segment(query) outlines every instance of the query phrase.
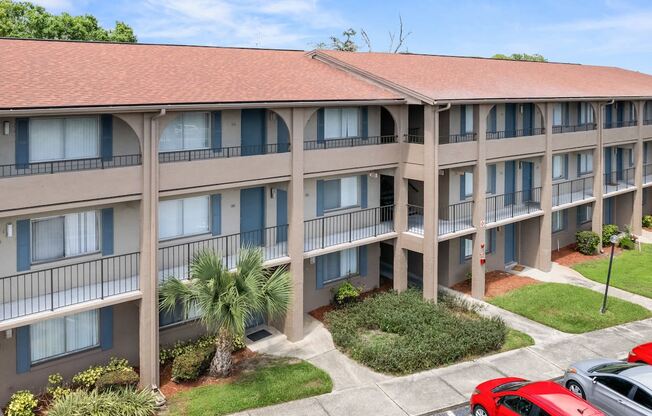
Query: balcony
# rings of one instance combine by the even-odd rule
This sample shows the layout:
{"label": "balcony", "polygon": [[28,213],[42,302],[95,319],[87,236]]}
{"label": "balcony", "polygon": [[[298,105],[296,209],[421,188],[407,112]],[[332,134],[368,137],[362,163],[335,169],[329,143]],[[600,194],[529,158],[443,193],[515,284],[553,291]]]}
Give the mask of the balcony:
{"label": "balcony", "polygon": [[394,231],[394,205],[388,205],[341,214],[321,217],[310,220],[304,222],[304,251],[308,252],[365,239],[377,237]]}
{"label": "balcony", "polygon": [[635,187],[635,168],[631,167],[633,168],[629,168],[608,173],[604,173],[604,193],[607,194],[624,190]]}
{"label": "balcony", "polygon": [[424,144],[424,137],[421,135],[407,134],[409,135],[406,135],[404,140],[406,143],[415,144]]}
{"label": "balcony", "polygon": [[271,154],[289,152],[291,146],[287,143],[271,143],[271,144],[248,146],[240,146],[213,148],[164,152],[159,152],[159,163],[180,162],[198,160],[214,159]]}
{"label": "balcony", "polygon": [[495,140],[509,138],[531,136],[540,135],[545,134],[545,127],[538,127],[536,128],[530,128],[509,130],[495,131],[486,131],[486,140]]}
{"label": "balcony", "polygon": [[633,127],[637,125],[637,121],[635,120],[622,120],[618,121],[606,122],[603,125],[604,129],[622,128],[627,127]]}
{"label": "balcony", "polygon": [[0,322],[42,312],[52,311],[86,302],[105,299],[114,296],[139,290],[139,263],[140,253],[135,252],[127,254],[105,257],[99,259],[33,271],[6,277],[0,278]]}
{"label": "balcony", "polygon": [[[448,210],[440,211],[440,217],[438,221],[438,236],[446,235],[473,228],[473,201],[467,201],[448,206]],[[423,207],[414,205],[408,205],[407,213],[408,217],[407,227],[407,231],[415,234],[424,235],[423,216]]]}
{"label": "balcony", "polygon": [[575,125],[558,125],[552,127],[552,134],[558,134],[569,133],[580,132],[596,130],[598,125],[595,123],[582,123]]}
{"label": "balcony", "polygon": [[652,183],[652,164],[645,164],[643,167],[643,183],[646,184]]}
{"label": "balcony", "polygon": [[384,136],[358,137],[335,138],[335,139],[314,140],[304,141],[304,150],[316,150],[340,148],[354,147],[386,144],[397,143],[397,136],[393,135],[388,135]]}
{"label": "balcony", "polygon": [[541,188],[537,187],[529,190],[525,190],[488,197],[486,200],[486,215],[485,220],[487,224],[509,219],[524,215],[527,215],[541,211]]}
{"label": "balcony", "polygon": [[222,264],[230,269],[235,268],[241,248],[246,247],[260,248],[265,262],[288,256],[288,245],[287,241],[288,225],[282,225],[253,231],[209,238],[159,248],[158,266],[158,275],[159,281],[164,281],[172,276],[183,280],[189,278],[189,267],[195,255],[207,250],[216,253],[221,256]]}
{"label": "balcony", "polygon": [[125,155],[114,156],[110,158],[96,158],[74,159],[60,160],[22,164],[0,165],[0,178],[5,178],[23,176],[60,173],[65,172],[81,171],[99,169],[104,169],[120,167],[135,166],[140,165],[142,161],[140,153],[139,154]]}
{"label": "balcony", "polygon": [[553,183],[552,188],[552,203],[553,207],[566,204],[570,204],[588,199],[589,198],[593,197],[593,190],[594,178],[592,177],[584,177],[576,179]]}

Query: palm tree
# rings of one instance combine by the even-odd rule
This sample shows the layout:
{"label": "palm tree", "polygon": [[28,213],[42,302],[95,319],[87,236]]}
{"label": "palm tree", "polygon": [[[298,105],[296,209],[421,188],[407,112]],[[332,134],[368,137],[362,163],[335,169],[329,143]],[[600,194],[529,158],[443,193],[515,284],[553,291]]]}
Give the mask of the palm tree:
{"label": "palm tree", "polygon": [[241,251],[235,271],[230,271],[223,265],[221,256],[209,251],[204,251],[196,255],[191,263],[189,281],[183,281],[173,277],[161,285],[159,291],[161,311],[170,312],[179,304],[186,315],[192,308],[198,313],[199,319],[210,334],[216,335],[216,353],[211,363],[209,372],[212,377],[224,377],[229,375],[233,365],[232,354],[234,338],[244,334],[246,322],[251,318],[260,314],[265,314],[269,320],[284,316],[289,304],[292,288],[289,272],[282,266],[272,271],[263,267],[262,250],[246,248]]}

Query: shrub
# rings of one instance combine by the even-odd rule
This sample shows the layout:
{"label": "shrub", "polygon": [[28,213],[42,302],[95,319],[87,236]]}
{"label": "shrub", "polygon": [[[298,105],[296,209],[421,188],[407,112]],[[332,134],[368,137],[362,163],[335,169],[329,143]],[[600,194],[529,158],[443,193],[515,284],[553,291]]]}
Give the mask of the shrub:
{"label": "shrub", "polygon": [[194,348],[187,351],[178,356],[173,360],[171,377],[175,382],[188,381],[192,381],[198,379],[208,367],[215,351],[215,346],[213,345]]}
{"label": "shrub", "polygon": [[129,365],[128,361],[124,359],[111,358],[109,364],[105,366],[92,366],[85,370],[73,376],[72,381],[73,386],[84,389],[89,390],[95,387],[98,380],[103,374],[114,371],[119,370],[132,369]]}
{"label": "shrub", "polygon": [[645,228],[652,228],[652,215],[645,215],[642,220],[642,226]]}
{"label": "shrub", "polygon": [[46,391],[52,401],[55,401],[62,398],[69,393],[70,393],[70,389],[63,386],[63,378],[60,373],[56,373],[48,376],[48,385]]}
{"label": "shrub", "polygon": [[238,336],[234,339],[233,344],[233,351],[238,351],[243,349],[246,348],[245,336]]}
{"label": "shrub", "polygon": [[338,286],[335,292],[334,300],[337,305],[342,305],[355,302],[359,298],[361,293],[361,289],[355,286],[351,282],[347,281]]}
{"label": "shrub", "polygon": [[211,347],[215,345],[215,336],[206,335],[192,340],[183,341],[179,341],[172,346],[172,347],[160,349],[159,360],[162,365],[166,364],[174,360],[175,358],[184,353],[198,348]]}
{"label": "shrub", "polygon": [[603,225],[602,234],[602,242],[603,246],[606,246],[611,245],[610,240],[612,236],[617,234],[620,232],[618,226],[613,224],[605,224],[607,225]]}
{"label": "shrub", "polygon": [[151,416],[155,414],[156,399],[153,393],[148,390],[139,391],[131,388],[116,390],[110,390],[102,392],[96,390],[90,392],[82,390],[75,391],[53,403],[48,413],[48,416],[85,416],[89,415],[98,416],[112,416],[116,415],[125,416]]}
{"label": "shrub", "polygon": [[138,384],[139,378],[138,374],[131,368],[123,368],[106,372],[98,378],[95,384],[95,388],[101,391],[109,389],[129,387],[134,387]]}
{"label": "shrub", "polygon": [[635,242],[633,238],[629,235],[626,235],[619,240],[619,247],[625,250],[631,250],[635,248]]}
{"label": "shrub", "polygon": [[592,255],[596,253],[600,242],[600,236],[596,233],[592,231],[580,231],[576,233],[576,242],[577,250],[581,253],[587,255]]}
{"label": "shrub", "polygon": [[38,405],[38,402],[35,395],[28,391],[25,390],[14,393],[11,397],[9,403],[7,407],[7,416],[33,416]]}

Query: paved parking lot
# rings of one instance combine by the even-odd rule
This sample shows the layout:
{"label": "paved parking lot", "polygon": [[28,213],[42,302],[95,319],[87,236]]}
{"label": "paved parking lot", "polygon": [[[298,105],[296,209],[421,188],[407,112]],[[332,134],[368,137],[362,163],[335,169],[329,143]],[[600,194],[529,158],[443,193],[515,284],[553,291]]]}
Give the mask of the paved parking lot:
{"label": "paved parking lot", "polygon": [[466,405],[441,413],[434,414],[433,416],[467,416],[470,414],[470,410],[468,405]]}

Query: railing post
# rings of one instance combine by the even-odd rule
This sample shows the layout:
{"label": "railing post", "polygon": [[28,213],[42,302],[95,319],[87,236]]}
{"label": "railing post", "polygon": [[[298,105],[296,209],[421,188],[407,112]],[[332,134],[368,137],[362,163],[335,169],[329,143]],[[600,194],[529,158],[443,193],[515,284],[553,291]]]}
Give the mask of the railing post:
{"label": "railing post", "polygon": [[[456,206],[454,205],[449,208],[453,210],[452,211],[453,227],[452,232],[456,232],[457,230],[456,210]],[[441,234],[440,232],[439,234]]]}
{"label": "railing post", "polygon": [[103,259],[100,259],[100,266],[101,294],[101,298],[103,301],[104,297],[104,266],[103,262],[104,263]]}
{"label": "railing post", "polygon": [[381,207],[374,209],[374,236],[375,238],[378,234],[377,232],[378,218],[378,210],[382,208],[379,208]]}
{"label": "railing post", "polygon": [[324,248],[325,244],[325,219],[323,216],[320,221],[321,221],[321,244],[320,248]]}
{"label": "railing post", "polygon": [[54,293],[53,274],[53,269],[50,269],[50,279],[51,303],[51,310],[54,311]]}
{"label": "railing post", "polygon": [[349,243],[352,242],[352,213],[350,213],[348,214],[349,222],[349,239],[348,241]]}
{"label": "railing post", "polygon": [[186,266],[187,270],[187,277],[189,280],[190,276],[190,243],[188,243],[186,244],[187,248],[187,262]]}

